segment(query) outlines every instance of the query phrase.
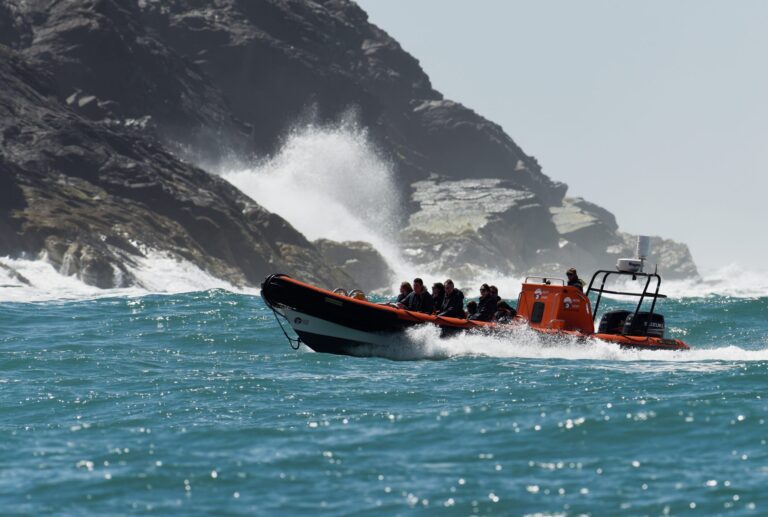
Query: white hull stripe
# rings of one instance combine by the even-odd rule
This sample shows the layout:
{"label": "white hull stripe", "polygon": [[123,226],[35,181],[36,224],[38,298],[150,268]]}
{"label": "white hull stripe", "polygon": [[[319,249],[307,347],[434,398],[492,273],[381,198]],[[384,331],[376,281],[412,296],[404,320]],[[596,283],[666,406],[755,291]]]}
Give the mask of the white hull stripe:
{"label": "white hull stripe", "polygon": [[287,308],[283,308],[279,310],[284,313],[292,327],[296,331],[331,337],[345,340],[376,345],[385,346],[392,343],[392,334],[386,334],[367,332],[354,329],[331,322]]}

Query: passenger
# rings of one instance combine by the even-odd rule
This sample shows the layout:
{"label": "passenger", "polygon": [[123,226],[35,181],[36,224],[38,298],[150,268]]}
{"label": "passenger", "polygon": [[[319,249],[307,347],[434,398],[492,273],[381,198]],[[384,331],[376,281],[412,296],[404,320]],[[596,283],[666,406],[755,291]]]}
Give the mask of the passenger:
{"label": "passenger", "polygon": [[491,285],[490,287],[490,291],[492,296],[495,300],[495,303],[497,303],[502,300],[501,299],[498,293],[498,289],[495,285]]}
{"label": "passenger", "polygon": [[454,287],[454,283],[451,279],[447,279],[444,283],[445,291],[445,297],[438,316],[443,316],[459,318],[467,318],[463,308],[464,302],[464,296],[462,292]]}
{"label": "passenger", "polygon": [[435,311],[440,311],[445,297],[445,288],[442,282],[437,282],[433,284],[432,289],[433,304]]}
{"label": "passenger", "polygon": [[406,281],[401,283],[400,292],[397,298],[397,303],[401,303],[413,290],[410,283]]}
{"label": "passenger", "polygon": [[478,306],[477,302],[473,301],[469,301],[467,304],[467,314],[470,315],[474,314],[477,310],[477,306]]}
{"label": "passenger", "polygon": [[583,288],[586,283],[578,277],[577,270],[573,267],[568,270],[566,274],[568,279],[567,285],[570,286],[576,287],[583,292]]}
{"label": "passenger", "polygon": [[487,284],[483,284],[480,288],[480,297],[476,311],[467,319],[481,321],[491,321],[496,310],[496,300],[491,293],[490,288]]}
{"label": "passenger", "polygon": [[497,309],[494,315],[494,320],[500,323],[510,323],[516,315],[516,310],[504,301],[502,300],[497,303]]}
{"label": "passenger", "polygon": [[423,280],[420,278],[415,278],[413,282],[413,290],[402,302],[398,303],[398,308],[404,308],[411,311],[420,312],[428,314],[432,314],[434,308],[432,295],[424,288]]}

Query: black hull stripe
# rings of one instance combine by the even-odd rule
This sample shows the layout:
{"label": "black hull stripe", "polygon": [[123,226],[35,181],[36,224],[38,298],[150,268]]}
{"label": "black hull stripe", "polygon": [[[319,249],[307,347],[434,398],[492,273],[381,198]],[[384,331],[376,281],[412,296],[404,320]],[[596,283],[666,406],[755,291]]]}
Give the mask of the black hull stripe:
{"label": "black hull stripe", "polygon": [[338,355],[345,355],[363,357],[379,356],[385,347],[369,343],[353,340],[311,333],[303,331],[296,331],[303,343],[316,352],[333,354]]}

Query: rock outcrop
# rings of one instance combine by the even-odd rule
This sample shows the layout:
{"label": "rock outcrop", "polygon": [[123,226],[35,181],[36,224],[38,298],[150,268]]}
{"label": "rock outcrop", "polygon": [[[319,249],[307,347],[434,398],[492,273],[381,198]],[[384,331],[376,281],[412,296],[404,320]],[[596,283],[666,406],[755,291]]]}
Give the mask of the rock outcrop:
{"label": "rock outcrop", "polygon": [[[426,271],[439,271],[461,282],[470,282],[483,275],[531,275],[562,276],[567,268],[574,267],[586,273],[598,269],[612,268],[618,258],[634,257],[636,236],[620,232],[614,216],[603,208],[580,198],[565,198],[560,206],[549,207],[533,193],[507,181],[496,179],[443,180],[434,178],[414,183],[412,201],[417,206],[401,236],[405,257]],[[662,273],[669,278],[697,277],[698,273],[687,245],[655,237],[651,241],[652,252],[648,264],[658,264]]]}
{"label": "rock outcrop", "polygon": [[[600,266],[625,244],[612,215],[587,201],[565,198],[567,186],[546,176],[535,158],[529,156],[497,125],[436,91],[417,61],[384,31],[369,22],[366,13],[350,0],[218,0],[212,3],[193,0],[72,0],[66,3],[41,0],[6,0],[0,7],[0,45],[4,45],[0,94],[2,149],[0,156],[0,254],[43,253],[58,267],[98,286],[125,285],[134,282],[129,266],[147,247],[187,259],[214,275],[239,284],[256,284],[267,271],[281,270],[332,286],[350,281],[344,266],[328,266],[318,249],[281,218],[266,211],[225,182],[190,164],[214,162],[224,156],[266,156],[276,151],[288,129],[307,116],[321,124],[352,110],[384,156],[396,166],[402,198],[411,200],[403,212],[403,248],[419,265],[471,272],[481,269],[520,273],[535,267]],[[695,274],[695,267],[684,245],[664,244],[663,271],[681,275]],[[424,194],[435,194],[455,209],[438,214]],[[487,196],[486,210],[478,210],[472,196]],[[350,257],[361,249],[350,244]]]}
{"label": "rock outcrop", "polygon": [[558,234],[547,207],[536,195],[506,180],[485,179],[448,180],[432,179],[414,183],[413,200],[419,208],[411,217],[401,236],[406,257],[428,270],[441,271],[461,281],[473,279],[482,271],[509,275],[524,272],[537,258],[537,250],[557,246]]}
{"label": "rock outcrop", "polygon": [[15,281],[17,284],[12,286],[21,285],[31,285],[30,281],[26,277],[20,273],[15,269],[5,264],[0,263],[0,272],[4,274],[4,276],[11,280]]}
{"label": "rock outcrop", "polygon": [[382,255],[369,243],[358,241],[337,242],[325,239],[321,239],[313,242],[318,249],[327,264],[340,269],[352,279],[353,283],[341,286],[348,290],[355,289],[361,289],[367,292],[389,287],[392,280],[393,272]]}

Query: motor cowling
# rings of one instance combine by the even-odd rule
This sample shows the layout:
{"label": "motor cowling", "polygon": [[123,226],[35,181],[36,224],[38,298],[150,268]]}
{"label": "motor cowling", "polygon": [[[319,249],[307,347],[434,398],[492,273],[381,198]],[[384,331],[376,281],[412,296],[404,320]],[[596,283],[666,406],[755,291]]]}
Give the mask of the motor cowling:
{"label": "motor cowling", "polygon": [[645,336],[664,338],[665,324],[664,316],[660,314],[645,312],[639,312],[636,316],[633,312],[627,316],[622,334],[626,335]]}
{"label": "motor cowling", "polygon": [[598,333],[603,334],[622,334],[627,317],[632,313],[626,310],[607,311],[602,317],[599,324]]}

